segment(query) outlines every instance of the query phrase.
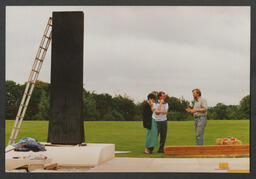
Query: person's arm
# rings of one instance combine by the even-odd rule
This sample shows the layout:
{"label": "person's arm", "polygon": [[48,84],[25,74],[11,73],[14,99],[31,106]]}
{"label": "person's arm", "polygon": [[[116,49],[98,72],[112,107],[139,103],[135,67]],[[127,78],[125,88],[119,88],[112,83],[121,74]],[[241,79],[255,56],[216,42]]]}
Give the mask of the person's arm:
{"label": "person's arm", "polygon": [[188,111],[190,114],[192,109],[189,107],[187,107],[186,109],[187,113]]}
{"label": "person's arm", "polygon": [[161,107],[162,107],[163,100],[160,100],[160,104],[158,108],[159,111],[161,111]]}
{"label": "person's arm", "polygon": [[167,102],[164,110],[162,110],[162,114],[167,114],[168,112],[168,104]]}
{"label": "person's arm", "polygon": [[161,111],[157,109],[155,110],[155,114],[159,115],[160,113],[161,115]]}
{"label": "person's arm", "polygon": [[168,112],[168,105],[166,102],[166,108],[163,110],[161,110],[162,105],[163,101],[162,100],[162,104],[161,101],[158,109],[157,108],[157,113],[155,114],[159,113],[157,114],[167,114]]}
{"label": "person's arm", "polygon": [[195,109],[191,110],[191,113],[194,114],[196,112],[206,112],[207,110],[207,101],[203,99],[202,98],[201,104],[201,108],[197,109]]}
{"label": "person's arm", "polygon": [[160,115],[158,114],[162,114],[161,113],[162,102],[164,101],[160,100],[160,102],[159,107],[155,110],[155,114]]}
{"label": "person's arm", "polygon": [[152,112],[154,111],[154,104],[152,100],[151,100],[149,104]]}
{"label": "person's arm", "polygon": [[197,109],[196,112],[205,112],[207,110],[204,108],[199,108],[201,109]]}
{"label": "person's arm", "polygon": [[202,101],[201,106],[201,107],[198,112],[206,112],[208,107],[207,106],[207,101],[204,99],[202,99],[201,103]]}
{"label": "person's arm", "polygon": [[156,107],[157,107],[156,103],[153,103],[152,108],[152,112],[155,113],[156,113]]}
{"label": "person's arm", "polygon": [[191,112],[193,114],[197,112],[205,112],[205,108],[201,108],[199,109],[192,109]]}

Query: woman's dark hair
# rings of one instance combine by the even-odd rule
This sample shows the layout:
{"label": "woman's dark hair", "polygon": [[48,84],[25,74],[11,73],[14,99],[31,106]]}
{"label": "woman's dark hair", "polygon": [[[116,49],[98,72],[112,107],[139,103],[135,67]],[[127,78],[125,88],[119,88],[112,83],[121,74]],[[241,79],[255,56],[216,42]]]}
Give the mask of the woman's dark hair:
{"label": "woman's dark hair", "polygon": [[148,100],[151,99],[155,99],[157,97],[152,93],[151,93],[147,96]]}

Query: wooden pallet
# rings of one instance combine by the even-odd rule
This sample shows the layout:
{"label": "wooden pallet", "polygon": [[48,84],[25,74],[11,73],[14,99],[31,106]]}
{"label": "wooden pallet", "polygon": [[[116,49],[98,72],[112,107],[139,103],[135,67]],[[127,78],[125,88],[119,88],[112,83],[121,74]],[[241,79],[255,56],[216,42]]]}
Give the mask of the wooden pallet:
{"label": "wooden pallet", "polygon": [[250,148],[249,145],[212,145],[210,146],[166,146],[164,149],[165,156],[166,155],[183,156],[213,156],[232,155],[249,155]]}

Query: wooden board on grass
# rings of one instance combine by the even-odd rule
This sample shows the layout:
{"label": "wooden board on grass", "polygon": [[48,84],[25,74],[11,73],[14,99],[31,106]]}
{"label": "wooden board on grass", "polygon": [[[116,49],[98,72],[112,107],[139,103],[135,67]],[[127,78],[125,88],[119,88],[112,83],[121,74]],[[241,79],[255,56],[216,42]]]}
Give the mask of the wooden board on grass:
{"label": "wooden board on grass", "polygon": [[203,156],[214,155],[218,156],[223,155],[242,155],[244,154],[249,155],[250,148],[248,144],[246,145],[221,145],[201,146],[166,146],[164,150],[165,155],[184,156]]}

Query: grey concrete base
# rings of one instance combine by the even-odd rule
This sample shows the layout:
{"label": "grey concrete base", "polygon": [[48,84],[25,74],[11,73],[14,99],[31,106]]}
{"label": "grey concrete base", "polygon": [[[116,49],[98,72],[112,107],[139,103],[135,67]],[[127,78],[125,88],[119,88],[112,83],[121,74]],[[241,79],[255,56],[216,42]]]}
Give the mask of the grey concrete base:
{"label": "grey concrete base", "polygon": [[[250,160],[249,158],[125,158],[117,157],[113,159],[103,163],[102,164],[92,168],[72,167],[66,168],[61,168],[55,171],[53,170],[40,170],[40,169],[32,171],[34,173],[52,173],[86,172],[84,173],[91,172],[173,172],[177,173],[181,172],[181,173],[185,172],[202,173],[227,173],[231,170],[249,170],[249,166]],[[219,162],[227,162],[229,165],[229,170],[223,170],[219,169]],[[10,172],[18,172],[18,170],[14,170]]]}
{"label": "grey concrete base", "polygon": [[[11,158],[13,157],[29,155],[29,153],[40,154],[47,155],[49,162],[57,162],[59,166],[62,166],[57,170],[47,170],[39,169],[32,171],[41,173],[56,172],[180,172],[221,173],[226,173],[230,171],[228,170],[223,170],[219,169],[219,164],[226,161],[229,165],[229,169],[232,170],[249,170],[250,158],[134,158],[114,157],[115,149],[115,144],[89,144],[86,146],[58,147],[48,146],[46,147],[47,151],[34,153],[35,152],[16,152],[12,151],[6,154],[6,167],[10,168],[14,166],[23,165],[29,161],[23,160],[19,160]],[[19,170],[15,170],[15,168],[7,172],[19,172]]]}
{"label": "grey concrete base", "polygon": [[207,172],[213,173],[214,172],[221,173],[225,173],[229,170],[219,170],[219,162],[228,162],[230,170],[249,170],[249,158],[116,158],[96,167],[92,168],[85,172],[198,172],[202,173]]}
{"label": "grey concrete base", "polygon": [[61,166],[79,166],[94,167],[114,158],[115,146],[114,144],[87,144],[87,146],[62,147],[58,147],[48,146],[46,148],[45,156],[46,155],[50,158],[51,158]]}
{"label": "grey concrete base", "polygon": [[[47,157],[49,161],[47,162],[55,162],[60,166],[67,167],[94,167],[104,163],[105,162],[114,159],[115,145],[113,144],[87,144],[87,146],[78,146],[62,147],[50,146],[46,146],[46,151],[38,152],[19,152],[13,151],[6,153],[6,158],[5,163],[7,171],[8,170],[14,169],[20,166],[27,164],[32,161],[21,159],[25,156],[27,156],[31,154],[41,154],[47,156]],[[19,157],[19,159],[15,159],[12,157]],[[46,162],[48,161],[43,161]]]}

